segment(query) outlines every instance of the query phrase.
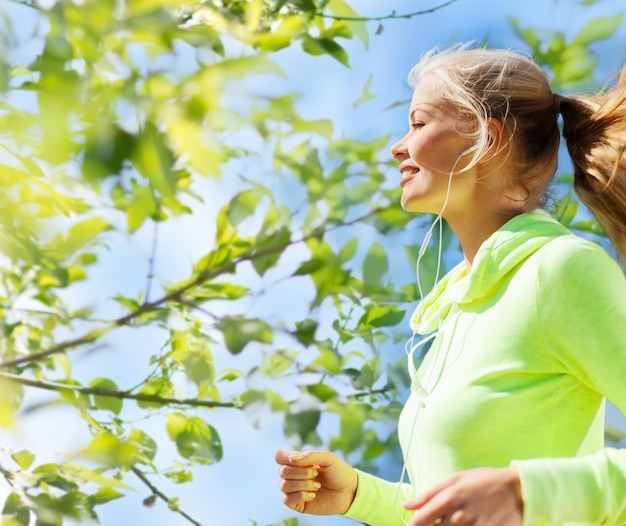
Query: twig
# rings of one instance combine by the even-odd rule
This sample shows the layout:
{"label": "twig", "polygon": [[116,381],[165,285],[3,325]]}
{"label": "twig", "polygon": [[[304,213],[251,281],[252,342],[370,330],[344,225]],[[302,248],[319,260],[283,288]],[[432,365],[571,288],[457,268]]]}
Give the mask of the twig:
{"label": "twig", "polygon": [[[164,494],[155,486],[150,481],[145,475],[144,473],[134,466],[131,466],[131,469],[134,474],[151,490],[154,495],[158,497],[169,505],[171,500]],[[194,519],[181,509],[174,509],[171,507],[169,508],[181,515],[191,523],[197,526],[202,526],[202,524]]]}
{"label": "twig", "polygon": [[355,393],[350,395],[348,395],[348,399],[354,399],[358,400],[369,396],[382,395],[387,394],[394,389],[391,387],[383,387],[383,388],[362,392]]}
{"label": "twig", "polygon": [[158,226],[160,224],[156,221],[154,221],[153,239],[152,240],[151,253],[149,258],[148,267],[148,271],[146,288],[145,297],[145,302],[149,302],[152,283],[154,279],[154,270],[156,255],[157,248],[158,230]]}
{"label": "twig", "polygon": [[203,308],[191,301],[185,298],[181,298],[180,302],[184,305],[185,305],[194,310],[196,310],[204,314],[208,317],[216,321],[219,319],[216,315]]}
{"label": "twig", "polygon": [[20,5],[34,9],[39,11],[43,11],[43,9],[35,4],[31,3],[28,3],[24,1],[16,0],[6,0],[6,1]]}
{"label": "twig", "polygon": [[458,1],[459,0],[448,0],[448,1],[433,8],[399,15],[394,12],[388,15],[375,17],[355,16],[340,16],[323,13],[316,13],[316,16],[330,19],[348,21],[379,21],[393,19],[409,19],[421,15],[433,13]]}
{"label": "twig", "polygon": [[0,377],[21,384],[46,390],[57,391],[70,391],[82,394],[122,399],[128,399],[148,402],[159,403],[165,405],[183,405],[192,407],[223,408],[239,408],[240,406],[235,402],[219,402],[189,398],[162,397],[163,396],[138,393],[80,386],[70,385],[44,380],[38,380],[0,371]]}
{"label": "twig", "polygon": [[94,342],[106,332],[108,332],[108,329],[102,329],[95,331],[90,331],[84,336],[63,342],[53,346],[48,349],[22,357],[0,362],[0,369],[8,368],[38,360],[54,354],[57,354],[71,348]]}

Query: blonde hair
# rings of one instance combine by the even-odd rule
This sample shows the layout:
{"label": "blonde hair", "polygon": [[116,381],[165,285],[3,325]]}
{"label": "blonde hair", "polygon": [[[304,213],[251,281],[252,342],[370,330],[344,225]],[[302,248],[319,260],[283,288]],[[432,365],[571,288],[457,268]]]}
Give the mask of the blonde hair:
{"label": "blonde hair", "polygon": [[458,111],[460,131],[482,146],[475,155],[474,162],[486,152],[492,140],[489,136],[489,121],[495,119],[503,125],[510,145],[508,161],[512,163],[516,174],[515,182],[525,190],[528,202],[535,205],[544,203],[546,189],[556,170],[560,137],[557,119],[560,111],[564,122],[564,136],[574,164],[575,190],[597,219],[611,240],[622,260],[626,260],[626,118],[626,66],[615,89],[592,96],[562,96],[553,94],[545,72],[529,57],[507,50],[472,48],[464,44],[443,51],[433,50],[427,53],[409,73],[409,83],[414,89],[424,76],[433,76],[438,79],[441,97]]}

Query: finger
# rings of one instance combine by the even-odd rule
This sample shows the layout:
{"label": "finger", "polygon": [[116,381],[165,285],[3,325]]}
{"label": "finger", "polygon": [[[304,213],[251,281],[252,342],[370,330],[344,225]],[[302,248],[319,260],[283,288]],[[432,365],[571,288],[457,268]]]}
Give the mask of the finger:
{"label": "finger", "polygon": [[452,513],[449,518],[444,519],[441,523],[441,526],[460,526],[468,524],[473,524],[465,510],[459,509]]}
{"label": "finger", "polygon": [[306,451],[302,452],[292,452],[292,454],[288,455],[289,464],[296,466],[313,466],[326,467],[336,462],[337,458],[335,455],[327,451]]}
{"label": "finger", "polygon": [[282,465],[279,470],[280,477],[284,479],[297,480],[315,479],[318,475],[319,471],[313,467],[297,467],[286,465]]}
{"label": "finger", "polygon": [[304,492],[297,492],[285,494],[283,496],[283,503],[290,508],[294,510],[299,512],[303,512],[306,504],[316,498],[316,493],[303,491]]}
{"label": "finger", "polygon": [[430,526],[433,524],[441,524],[443,519],[450,517],[457,511],[458,506],[451,493],[444,489],[435,495],[424,505],[417,509],[410,523],[410,526]]}
{"label": "finger", "polygon": [[275,455],[275,459],[277,463],[282,465],[307,466],[320,465],[315,462],[316,459],[324,459],[325,463],[329,464],[333,458],[333,455],[325,451],[296,451],[285,449],[280,449]]}
{"label": "finger", "polygon": [[416,510],[422,508],[430,501],[451,485],[454,481],[454,477],[449,477],[426,491],[416,498],[405,501],[402,506],[409,510]]}
{"label": "finger", "polygon": [[307,491],[310,492],[314,492],[320,489],[322,485],[318,482],[313,480],[287,480],[283,479],[280,484],[280,491],[286,494],[290,493],[303,492]]}
{"label": "finger", "polygon": [[289,457],[292,456],[296,456],[300,454],[300,452],[292,450],[286,449],[279,449],[275,455],[275,461],[279,464],[283,465],[286,464],[290,464]]}

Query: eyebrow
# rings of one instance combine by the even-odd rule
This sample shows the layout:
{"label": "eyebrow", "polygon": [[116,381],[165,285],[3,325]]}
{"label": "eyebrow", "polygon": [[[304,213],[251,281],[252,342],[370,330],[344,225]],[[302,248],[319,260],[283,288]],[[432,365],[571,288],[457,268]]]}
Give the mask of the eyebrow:
{"label": "eyebrow", "polygon": [[427,115],[433,117],[434,113],[423,108],[423,106],[432,106],[432,104],[422,103],[423,104],[419,104],[414,107],[410,109],[409,116],[409,120],[413,120],[415,117],[415,113],[420,112],[427,114]]}

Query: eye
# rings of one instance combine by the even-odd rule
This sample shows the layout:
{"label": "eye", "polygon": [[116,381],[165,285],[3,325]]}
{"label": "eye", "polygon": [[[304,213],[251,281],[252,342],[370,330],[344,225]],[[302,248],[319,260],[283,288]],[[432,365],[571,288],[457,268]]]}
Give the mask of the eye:
{"label": "eye", "polygon": [[411,123],[411,128],[416,129],[418,129],[424,126],[425,124],[425,123],[418,121]]}

